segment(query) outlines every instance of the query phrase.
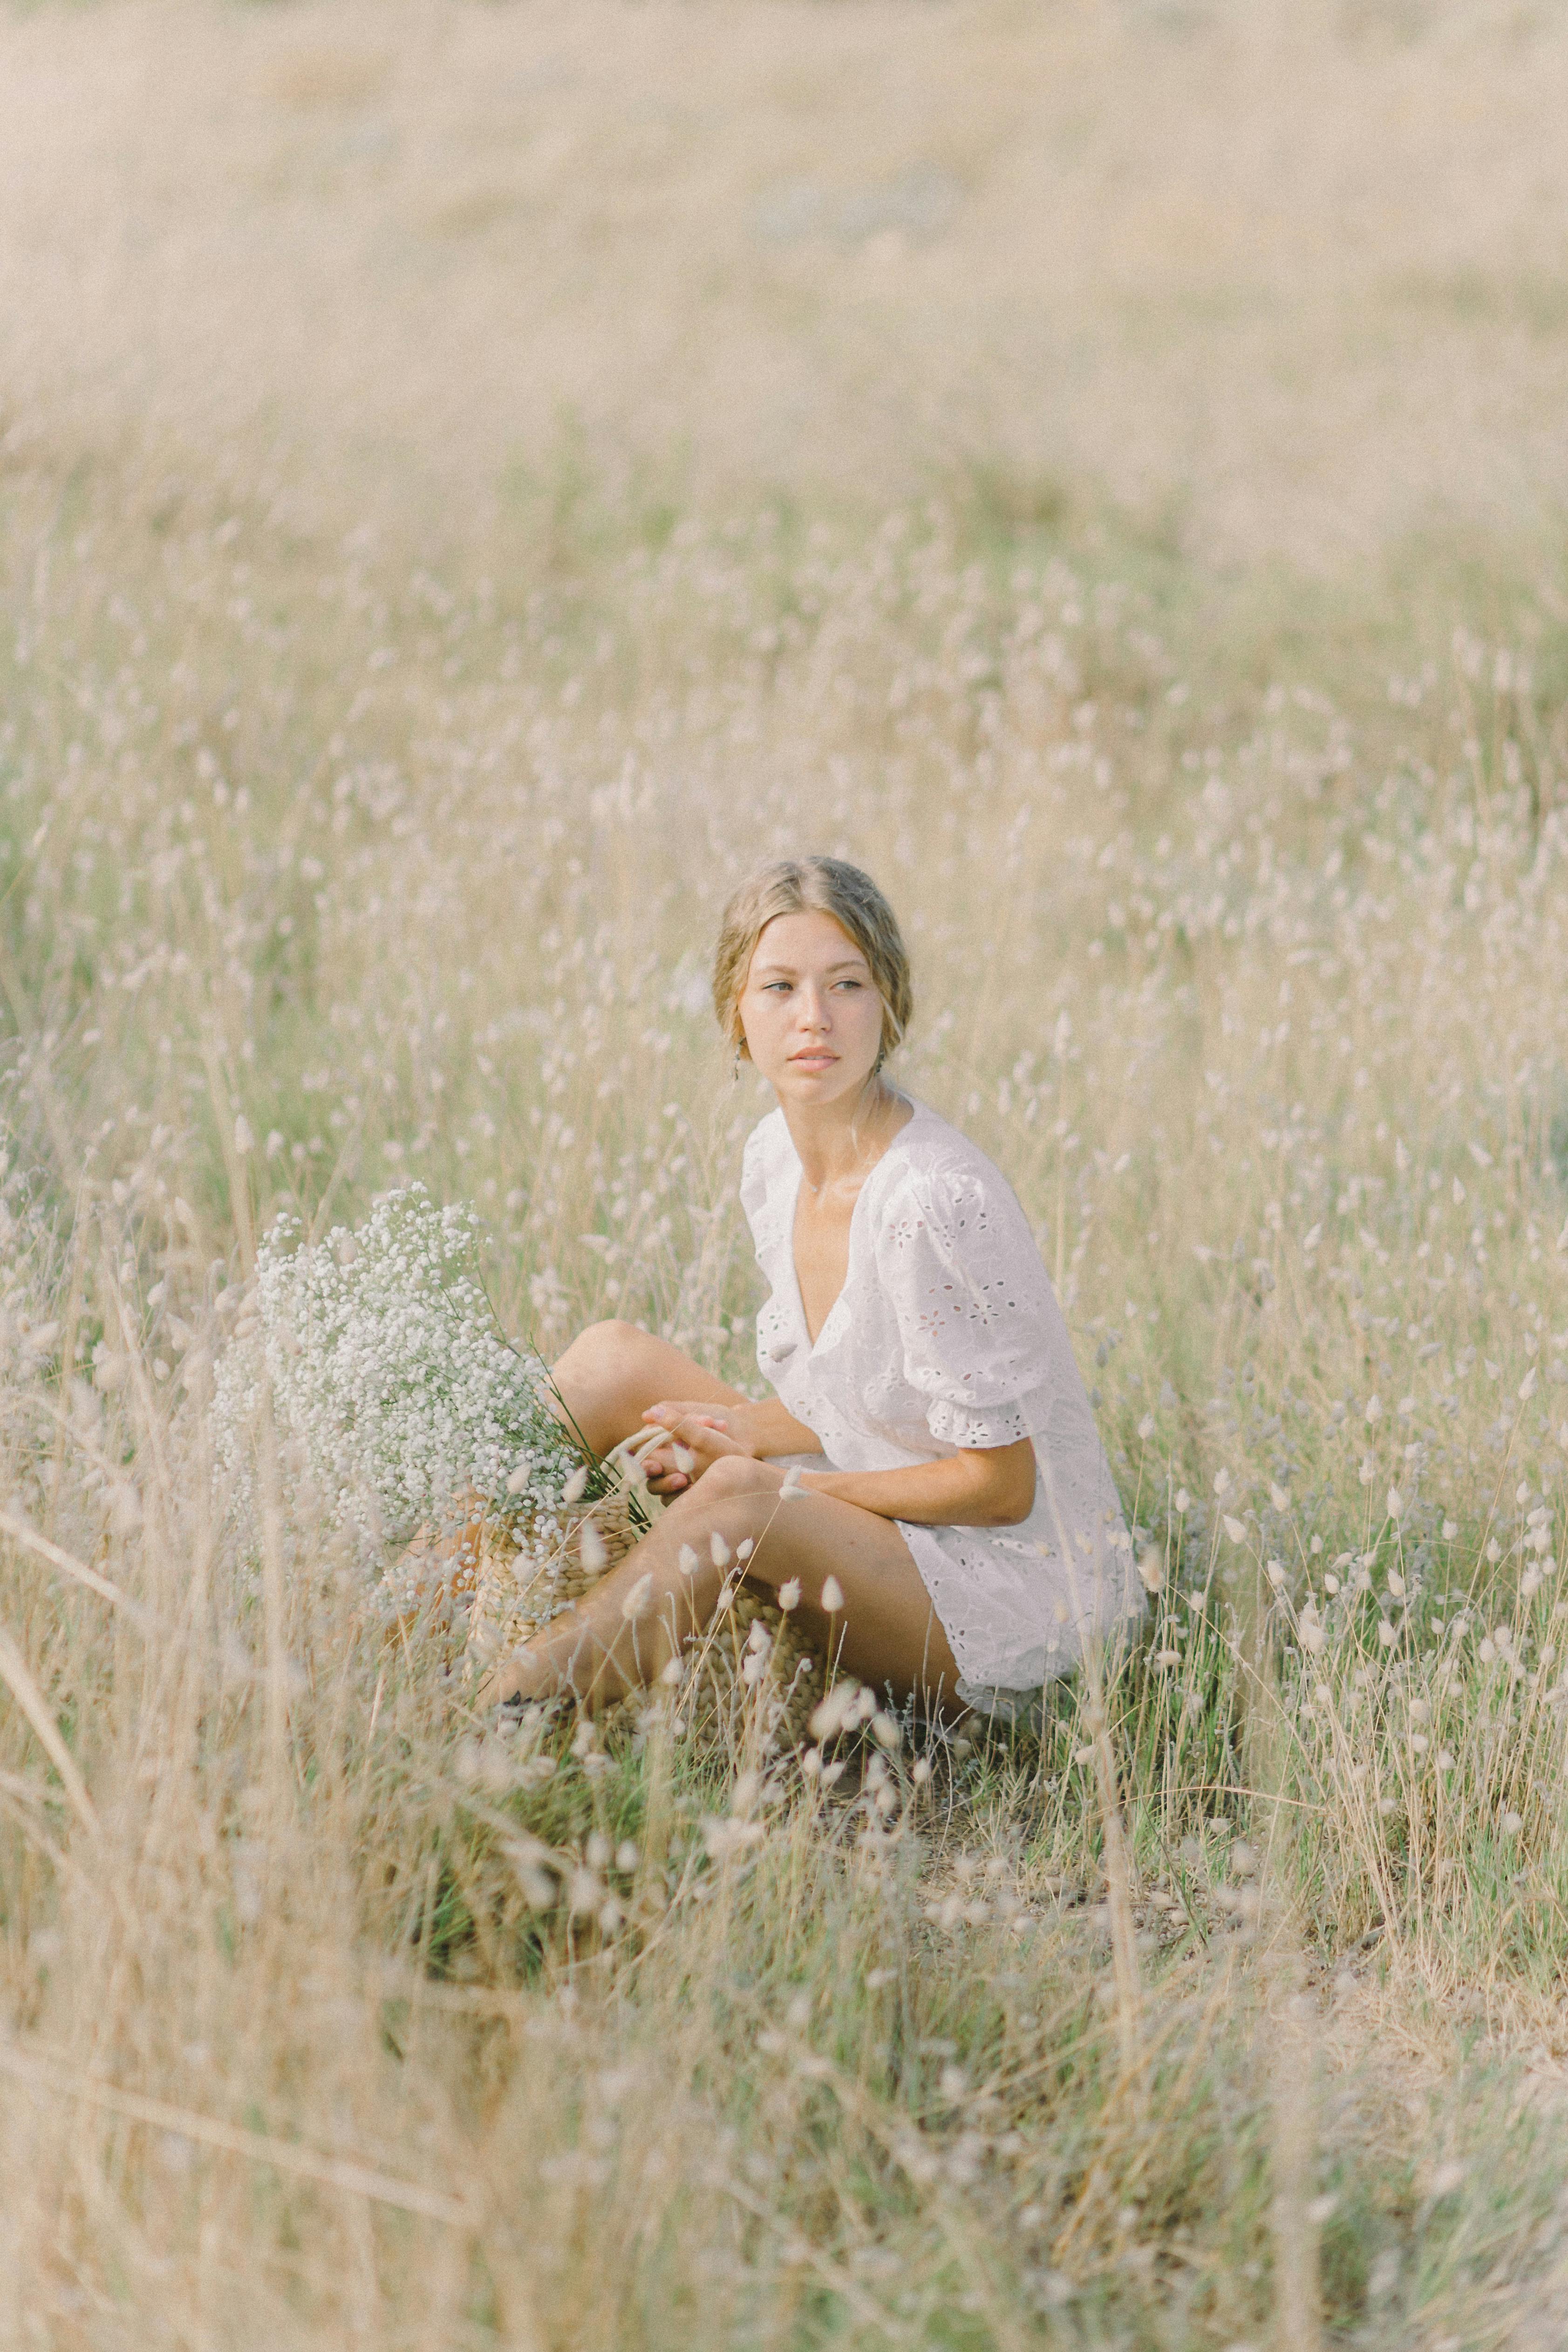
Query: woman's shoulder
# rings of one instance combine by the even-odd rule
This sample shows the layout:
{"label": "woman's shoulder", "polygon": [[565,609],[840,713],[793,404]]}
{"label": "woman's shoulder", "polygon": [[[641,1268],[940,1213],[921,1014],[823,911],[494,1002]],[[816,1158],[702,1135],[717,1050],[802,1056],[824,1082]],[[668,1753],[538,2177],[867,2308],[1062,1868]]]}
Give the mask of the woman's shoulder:
{"label": "woman's shoulder", "polygon": [[747,1176],[781,1162],[793,1150],[782,1108],[776,1108],[762,1118],[747,1136],[742,1153],[742,1171]]}
{"label": "woman's shoulder", "polygon": [[986,1153],[960,1129],[924,1104],[916,1101],[913,1115],[884,1157],[886,1197],[903,1196],[935,1201],[955,1195],[986,1193],[1013,1202],[1016,1198],[1005,1176]]}
{"label": "woman's shoulder", "polygon": [[876,1221],[880,1235],[910,1242],[923,1229],[948,1246],[1000,1235],[1034,1246],[1032,1232],[1013,1188],[998,1166],[960,1129],[924,1105],[917,1104],[915,1112],[878,1168]]}
{"label": "woman's shoulder", "polygon": [[932,1255],[945,1265],[966,1261],[984,1288],[998,1281],[1038,1305],[1048,1281],[1037,1236],[1012,1185],[996,1163],[959,1129],[921,1105],[887,1159],[893,1161],[877,1203],[875,1245],[879,1261],[891,1276],[896,1268],[927,1265]]}
{"label": "woman's shoulder", "polygon": [[782,1109],[775,1108],[754,1126],[743,1147],[740,1191],[742,1205],[755,1235],[760,1241],[759,1220],[765,1224],[770,1202],[782,1193],[784,1174],[794,1153]]}

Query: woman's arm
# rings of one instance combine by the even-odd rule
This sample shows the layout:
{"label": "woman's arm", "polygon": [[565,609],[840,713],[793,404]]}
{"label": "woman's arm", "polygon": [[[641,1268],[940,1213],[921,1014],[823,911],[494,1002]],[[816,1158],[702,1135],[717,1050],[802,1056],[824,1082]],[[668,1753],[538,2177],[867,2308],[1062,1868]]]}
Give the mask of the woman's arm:
{"label": "woman's arm", "polygon": [[816,1433],[792,1416],[777,1398],[725,1406],[667,1400],[647,1410],[644,1419],[669,1429],[673,1444],[668,1448],[660,1445],[642,1457],[642,1467],[653,1493],[670,1500],[692,1485],[717,1453],[738,1452],[758,1460],[779,1454],[819,1454],[824,1450]]}
{"label": "woman's arm", "polygon": [[1029,1517],[1036,1496],[1037,1465],[1032,1440],[1026,1438],[998,1448],[963,1449],[952,1456],[906,1468],[874,1472],[802,1472],[799,1482],[803,1488],[822,1492],[885,1517],[928,1525],[1011,1526]]}
{"label": "woman's arm", "polygon": [[[1037,1467],[1032,1441],[1025,1439],[994,1449],[963,1449],[951,1456],[905,1468],[876,1472],[806,1471],[795,1474],[802,1489],[821,1492],[888,1518],[932,1525],[1016,1526],[1029,1516],[1036,1496]],[[752,1454],[739,1430],[734,1434],[719,1425],[725,1418],[748,1427],[739,1408],[681,1410],[674,1404],[657,1407],[649,1416],[671,1428],[672,1446],[644,1458],[656,1491],[675,1491],[699,1481],[710,1463],[727,1454]],[[744,1414],[775,1414],[787,1430],[810,1439],[809,1451],[821,1452],[820,1443],[776,1404],[744,1408]],[[783,1486],[784,1473],[771,1463],[763,1465]],[[779,1445],[779,1451],[806,1452],[807,1445]],[[759,1423],[766,1433],[773,1423]]]}
{"label": "woman's arm", "polygon": [[758,1459],[784,1454],[822,1453],[823,1447],[816,1432],[794,1417],[776,1396],[732,1412],[723,1411],[718,1417],[721,1425]]}
{"label": "woman's arm", "polygon": [[822,1452],[821,1441],[813,1430],[793,1417],[777,1397],[733,1406],[664,1401],[647,1411],[644,1419],[661,1423],[673,1430],[683,1420],[699,1420],[733,1440],[740,1448],[755,1458]]}

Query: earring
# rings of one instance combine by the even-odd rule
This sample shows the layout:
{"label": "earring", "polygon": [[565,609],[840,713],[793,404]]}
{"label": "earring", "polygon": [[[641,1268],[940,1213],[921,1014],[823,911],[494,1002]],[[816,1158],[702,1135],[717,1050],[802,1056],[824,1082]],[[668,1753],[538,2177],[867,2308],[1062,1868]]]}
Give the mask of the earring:
{"label": "earring", "polygon": [[732,1067],[732,1083],[738,1083],[741,1074],[741,1053],[738,1045],[734,1051]]}

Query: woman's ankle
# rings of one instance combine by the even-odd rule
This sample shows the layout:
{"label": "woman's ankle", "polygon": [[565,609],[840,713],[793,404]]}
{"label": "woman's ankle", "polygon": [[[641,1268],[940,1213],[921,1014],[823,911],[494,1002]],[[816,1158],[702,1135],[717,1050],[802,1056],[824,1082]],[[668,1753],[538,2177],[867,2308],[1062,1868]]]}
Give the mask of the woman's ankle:
{"label": "woman's ankle", "polygon": [[546,1662],[535,1656],[525,1647],[515,1652],[491,1670],[477,1694],[477,1704],[483,1708],[507,1704],[526,1705],[555,1696],[560,1689],[559,1678]]}

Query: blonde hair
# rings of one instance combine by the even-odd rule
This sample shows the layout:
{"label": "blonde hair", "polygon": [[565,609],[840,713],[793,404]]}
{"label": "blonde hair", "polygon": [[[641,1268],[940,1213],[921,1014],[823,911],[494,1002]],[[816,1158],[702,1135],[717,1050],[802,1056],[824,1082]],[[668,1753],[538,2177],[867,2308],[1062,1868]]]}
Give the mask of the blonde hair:
{"label": "blonde hair", "polygon": [[878,1067],[902,1040],[913,1014],[913,992],[909,959],[892,908],[870,877],[853,865],[829,856],[811,856],[773,862],[757,870],[733,893],[724,910],[712,968],[712,999],[721,1031],[741,1055],[747,1052],[740,1014],[740,1002],[759,939],[766,925],[778,916],[810,910],[829,914],[865,957],[882,1004],[882,1034]]}

